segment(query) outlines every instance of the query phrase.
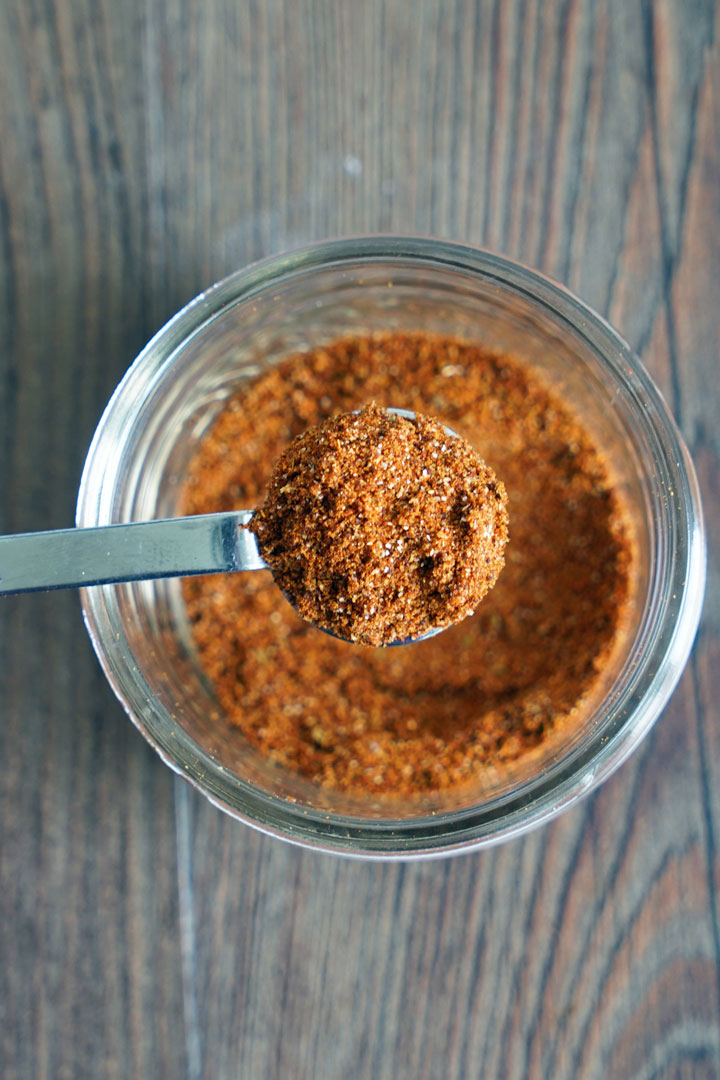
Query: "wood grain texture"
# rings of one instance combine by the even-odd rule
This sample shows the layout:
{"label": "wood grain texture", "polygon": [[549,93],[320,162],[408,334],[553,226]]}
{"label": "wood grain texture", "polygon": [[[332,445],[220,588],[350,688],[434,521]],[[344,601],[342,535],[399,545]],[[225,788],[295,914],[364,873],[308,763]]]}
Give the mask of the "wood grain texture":
{"label": "wood grain texture", "polygon": [[6,598],[0,612],[0,1069],[3,1078],[150,1077],[258,1080],[368,1078],[540,1080],[674,1080],[720,1076],[720,632],[719,551],[720,125],[719,9],[709,0],[208,0],[3,0],[0,9],[0,532],[70,525],[84,453],[105,402],[133,356],[164,320],[207,284],[258,256],[331,235],[383,230],[441,235],[489,246],[548,271],[609,316],[641,354],[665,392],[696,458],[710,535],[710,584],[694,657],[667,711],[638,752],[604,788],[549,827],[504,847],[447,862],[385,866],[330,859],[270,841],[226,819],[162,766],[125,718],[97,670],[73,595]]}

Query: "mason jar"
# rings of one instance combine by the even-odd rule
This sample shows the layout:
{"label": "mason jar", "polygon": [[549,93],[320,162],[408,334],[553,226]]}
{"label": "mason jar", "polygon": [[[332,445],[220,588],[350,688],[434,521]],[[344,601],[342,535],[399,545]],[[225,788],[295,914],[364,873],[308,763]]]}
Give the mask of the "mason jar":
{"label": "mason jar", "polygon": [[242,383],[297,350],[325,344],[342,335],[392,329],[452,334],[522,357],[549,387],[555,387],[601,448],[632,519],[636,546],[627,632],[578,723],[544,754],[534,754],[491,787],[446,793],[443,804],[431,809],[419,799],[366,800],[322,787],[267,760],[229,724],[196,657],[179,579],[87,588],[81,595],[85,622],[102,668],[128,715],[166,763],[224,811],[263,832],[310,847],[367,858],[428,857],[479,848],[520,834],[560,813],[607,778],[636,747],[662,711],[687,660],[700,616],[705,580],[705,540],[698,486],[689,454],[662,397],[630,348],[608,323],[567,290],[514,261],[463,245],[415,237],[370,237],[327,242],[271,258],[231,275],[186,305],[147,345],[117,388],[97,428],[85,463],[77,509],[77,526],[86,527],[177,516],[187,466],[216,416]]}

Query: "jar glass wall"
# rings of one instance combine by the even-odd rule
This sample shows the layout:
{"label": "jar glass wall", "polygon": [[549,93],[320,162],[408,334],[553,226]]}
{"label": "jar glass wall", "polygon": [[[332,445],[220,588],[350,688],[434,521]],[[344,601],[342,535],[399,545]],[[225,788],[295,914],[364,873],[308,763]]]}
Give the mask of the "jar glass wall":
{"label": "jar glass wall", "polygon": [[697,484],[687,451],[660,395],[630,349],[607,323],[563,288],[509,260],[460,245],[422,239],[380,237],[330,242],[262,262],[226,279],[193,301],[155,336],[121,382],[98,427],[85,463],[76,522],[83,527],[177,515],[187,465],[215,417],[240,384],[293,352],[324,344],[343,334],[392,329],[453,334],[521,356],[575,411],[602,450],[633,523],[637,552],[627,630],[586,707],[582,721],[561,740],[524,759],[490,787],[404,801],[360,798],[320,787],[267,761],[227,722],[197,662],[179,580],[167,580],[87,589],[82,598],[87,628],[107,677],[134,722],[166,761],[227,812],[267,832],[311,846],[365,856],[422,856],[467,849],[515,835],[555,815],[610,774],[645,734],[665,704],[687,659],[699,618],[705,576],[705,542]]}

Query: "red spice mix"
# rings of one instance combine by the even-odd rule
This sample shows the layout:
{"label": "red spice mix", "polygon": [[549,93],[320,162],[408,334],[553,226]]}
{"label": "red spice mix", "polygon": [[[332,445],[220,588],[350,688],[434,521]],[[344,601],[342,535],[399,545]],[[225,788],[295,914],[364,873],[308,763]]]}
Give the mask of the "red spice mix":
{"label": "red spice mix", "polygon": [[188,579],[182,584],[199,660],[229,721],[268,758],[324,786],[358,794],[409,796],[487,781],[582,721],[583,705],[601,677],[622,626],[629,595],[632,554],[630,528],[600,452],[577,417],[518,360],[469,342],[421,334],[389,332],[338,340],[324,347],[290,357],[241,387],[216,420],[191,462],[183,497],[184,514],[259,507],[265,496],[274,464],[296,435],[334,414],[358,409],[370,402],[431,414],[460,434],[497,470],[507,488],[512,531],[505,569],[473,617],[431,639],[405,647],[370,650],[332,638],[304,622],[284,598],[268,572]]}
{"label": "red spice mix", "polygon": [[301,433],[284,452],[274,468],[266,498],[251,520],[261,554],[271,568],[275,581],[305,620],[348,641],[373,647],[413,639],[468,617],[495,582],[504,564],[503,552],[508,536],[505,487],[466,441],[449,433],[438,421],[419,415],[409,419],[370,404],[358,412],[340,414]]}

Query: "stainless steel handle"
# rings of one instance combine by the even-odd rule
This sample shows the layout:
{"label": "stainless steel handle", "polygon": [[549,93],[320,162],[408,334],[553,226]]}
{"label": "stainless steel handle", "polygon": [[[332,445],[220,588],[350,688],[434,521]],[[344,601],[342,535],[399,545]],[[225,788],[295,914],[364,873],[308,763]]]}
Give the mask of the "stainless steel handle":
{"label": "stainless steel handle", "polygon": [[0,593],[14,593],[231,571],[264,569],[267,565],[260,556],[254,534],[241,526],[250,523],[252,510],[83,529],[71,529],[13,535],[0,537]]}

